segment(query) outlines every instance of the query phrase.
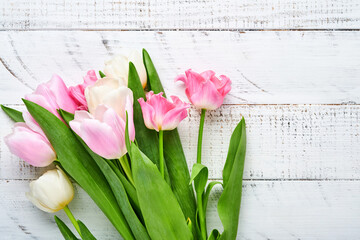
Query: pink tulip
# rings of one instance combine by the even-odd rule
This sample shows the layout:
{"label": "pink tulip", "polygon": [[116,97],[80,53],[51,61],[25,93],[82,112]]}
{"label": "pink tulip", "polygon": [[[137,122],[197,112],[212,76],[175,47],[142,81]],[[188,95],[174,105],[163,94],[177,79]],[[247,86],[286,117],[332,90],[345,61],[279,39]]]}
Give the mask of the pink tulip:
{"label": "pink tulip", "polygon": [[32,130],[24,123],[16,123],[14,127],[13,132],[9,135],[5,137],[5,142],[9,148],[12,153],[32,165],[38,167],[44,167],[50,165],[56,158],[56,154],[53,149],[47,138],[40,134]]}
{"label": "pink tulip", "polygon": [[226,95],[231,89],[231,82],[229,78],[221,74],[218,79],[215,75],[215,72],[209,70],[199,74],[190,69],[185,72],[186,75],[180,75],[174,80],[184,82],[186,86],[185,92],[189,100],[195,107],[199,109],[214,110],[221,106]]}
{"label": "pink tulip", "polygon": [[86,87],[91,86],[95,83],[98,79],[94,70],[90,70],[84,78],[84,82],[83,83],[76,86],[73,86],[69,87],[69,92],[71,96],[74,100],[78,106],[77,110],[88,110],[88,105],[85,96],[85,91]]}
{"label": "pink tulip", "polygon": [[143,98],[138,99],[139,104],[140,103],[142,111],[145,124],[147,128],[151,129],[155,129],[156,131],[165,130],[171,130],[175,129],[182,120],[187,117],[187,110],[190,106],[189,104],[182,102],[179,98],[175,96],[171,96],[172,102],[163,97],[163,93],[154,94],[152,90],[146,94],[146,103]]}
{"label": "pink tulip", "polygon": [[58,117],[60,118],[59,114],[58,114],[56,110],[60,108],[71,113],[74,113],[77,108],[78,108],[78,104],[74,100],[70,94],[70,92],[61,78],[57,75],[53,75],[52,79],[49,82],[39,85],[33,94],[29,94],[25,96],[25,99],[34,102],[48,110]]}
{"label": "pink tulip", "polygon": [[116,113],[114,109],[110,108],[105,105],[98,105],[93,116],[85,110],[76,111],[74,120],[69,123],[73,131],[82,138],[89,148],[97,154],[107,159],[118,159],[127,153],[125,141],[125,133],[126,119],[125,111],[128,111],[129,131],[129,138],[133,141],[135,137],[135,130],[133,120],[133,103],[132,96],[127,98],[124,111],[121,117]]}

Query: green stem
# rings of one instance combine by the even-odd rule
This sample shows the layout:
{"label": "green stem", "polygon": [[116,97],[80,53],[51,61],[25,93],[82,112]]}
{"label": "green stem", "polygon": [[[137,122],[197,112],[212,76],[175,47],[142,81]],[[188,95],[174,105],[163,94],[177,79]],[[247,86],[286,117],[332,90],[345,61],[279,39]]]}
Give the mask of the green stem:
{"label": "green stem", "polygon": [[197,155],[197,163],[201,163],[201,159],[202,143],[203,131],[204,125],[204,121],[205,117],[206,109],[202,109],[201,112],[201,116],[199,130],[198,138]]}
{"label": "green stem", "polygon": [[160,165],[160,172],[163,178],[164,178],[164,161],[163,144],[163,132],[161,129],[159,132],[159,151],[160,163],[159,161]]}
{"label": "green stem", "polygon": [[80,228],[77,221],[68,207],[69,206],[65,206],[63,209],[70,220],[78,233],[79,233],[80,237],[82,237],[81,233]]}
{"label": "green stem", "polygon": [[201,237],[204,240],[208,239],[207,238],[206,222],[204,209],[203,206],[203,194],[197,194],[197,199],[198,209],[200,225]]}
{"label": "green stem", "polygon": [[126,154],[120,158],[120,163],[126,175],[131,183],[135,186],[130,167],[128,159],[126,155]]}

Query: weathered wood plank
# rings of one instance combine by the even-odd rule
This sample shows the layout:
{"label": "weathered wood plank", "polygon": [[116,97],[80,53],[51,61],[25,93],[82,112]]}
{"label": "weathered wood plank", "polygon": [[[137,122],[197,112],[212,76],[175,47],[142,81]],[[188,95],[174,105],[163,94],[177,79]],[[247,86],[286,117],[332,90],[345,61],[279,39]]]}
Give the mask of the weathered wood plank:
{"label": "weathered wood plank", "polygon": [[0,25],[1,29],[98,29],[130,29],[134,30],[149,29],[267,29],[307,29],[360,28],[360,3],[355,0],[345,0],[341,1],[331,0],[320,0],[315,2],[311,0],[281,0],[277,1],[265,0],[247,0],[239,1],[233,0],[191,1],[183,0],[179,1],[175,0],[140,1],[128,0],[122,1],[106,0],[88,1],[84,0],[76,1],[67,0],[59,2],[48,0],[39,1],[18,0],[14,1],[0,1]]}
{"label": "weathered wood plank", "polygon": [[[243,194],[240,218],[238,239],[325,239],[329,240],[336,239],[356,239],[360,237],[360,185],[360,181],[313,181],[309,182],[299,181],[283,181],[279,182],[267,181],[243,181]],[[24,194],[28,189],[28,181],[2,181],[0,183],[0,215],[0,233],[8,239],[49,239],[50,235],[54,239],[62,239],[53,219],[53,214],[44,213],[36,208],[25,198]],[[118,235],[112,226],[83,190],[76,186],[76,196],[70,206],[75,216],[85,222],[92,232],[101,239],[115,239]],[[208,210],[208,229],[216,228],[221,229],[221,224],[217,216],[216,203],[222,188],[217,188],[211,195]],[[61,211],[58,215],[70,225],[64,214]]]}
{"label": "weathered wood plank", "polygon": [[157,67],[167,92],[184,95],[181,86],[173,83],[174,77],[191,67],[198,71],[213,69],[220,74],[227,74],[233,80],[233,90],[225,100],[226,104],[250,103],[248,104],[291,103],[331,104],[336,103],[360,103],[360,36],[360,32],[239,32],[119,32],[48,31],[44,32],[0,32],[0,43],[2,47],[0,70],[0,103],[5,104],[21,103],[20,97],[32,91],[41,82],[47,81],[53,73],[60,74],[69,85],[78,84],[88,69],[102,69],[104,61],[124,47],[148,49]]}
{"label": "weathered wood plank", "polygon": [[[203,163],[209,167],[209,177],[214,178],[221,178],[223,166],[225,162],[230,135],[243,115],[246,119],[248,139],[244,178],[253,180],[266,179],[301,179],[305,180],[324,179],[360,179],[360,105],[226,105],[215,111],[209,112],[206,118],[203,145]],[[1,138],[0,145],[1,152],[0,159],[0,179],[32,179],[38,176],[44,169],[37,169],[29,166],[12,155],[4,144],[3,137],[11,131],[11,122],[1,111],[0,126],[0,134]],[[197,135],[199,118],[199,113],[191,108],[190,117],[180,124],[179,131],[190,169],[196,158]]]}

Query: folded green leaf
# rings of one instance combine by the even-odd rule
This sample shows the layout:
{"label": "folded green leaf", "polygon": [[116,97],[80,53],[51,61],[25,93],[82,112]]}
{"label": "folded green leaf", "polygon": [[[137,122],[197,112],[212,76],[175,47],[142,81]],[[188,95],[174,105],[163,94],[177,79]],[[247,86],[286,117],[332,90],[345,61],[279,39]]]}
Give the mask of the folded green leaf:
{"label": "folded green leaf", "polygon": [[[195,198],[192,186],[189,186],[190,176],[184,152],[177,129],[170,131],[164,131],[164,148],[165,160],[168,172],[170,179],[172,189],[180,205],[185,216],[190,218],[192,222],[195,222],[195,218],[196,208]],[[151,90],[155,93],[164,92],[164,97],[166,96],[162,85],[157,72],[153,63],[147,51],[143,48],[143,61],[146,68],[148,81]]]}
{"label": "folded green leaf", "polygon": [[244,117],[234,131],[231,138],[227,160],[223,171],[224,187],[223,193],[221,195],[218,204],[218,213],[222,223],[224,227],[224,231],[221,235],[220,239],[225,240],[235,240],[237,235],[239,216],[241,200],[242,186],[242,182],[245,158],[246,146],[246,135],[245,122]]}
{"label": "folded green leaf", "polygon": [[82,144],[67,126],[67,125],[47,110],[36,104],[27,100],[23,100],[28,110],[40,126],[54,148],[61,165],[65,170],[89,195],[100,208],[108,218],[123,237],[125,239],[134,239],[131,231],[119,207],[116,199],[112,192],[110,187],[105,177],[93,159],[89,154]]}
{"label": "folded green leaf", "polygon": [[62,220],[55,215],[55,217],[54,215],[55,221],[59,229],[65,240],[78,240],[78,239],[66,225]]}
{"label": "folded green leaf", "polygon": [[203,193],[205,189],[206,184],[208,179],[208,171],[207,167],[199,163],[195,163],[193,166],[191,175],[190,180],[190,185],[194,180],[195,190],[198,195]]}
{"label": "folded green leaf", "polygon": [[177,201],[170,187],[162,177],[156,165],[144,154],[143,154],[135,144],[131,144],[130,150],[131,154],[131,159],[132,171],[140,205],[144,218],[146,227],[151,238],[151,239],[162,240],[174,239],[181,240],[187,240],[192,239],[192,235],[186,223],[185,218]]}
{"label": "folded green leaf", "polygon": [[16,110],[5,106],[3,105],[1,105],[2,110],[14,121],[17,122],[24,122],[23,115],[22,117],[22,112]]}
{"label": "folded green leaf", "polygon": [[211,233],[208,238],[208,240],[216,240],[220,238],[220,234],[217,229],[213,229]]}
{"label": "folded green leaf", "polygon": [[85,225],[84,223],[83,223],[79,220],[77,220],[80,230],[82,237],[83,240],[96,240],[96,239]]}
{"label": "folded green leaf", "polygon": [[216,181],[212,181],[214,182],[210,182],[207,187],[205,193],[203,203],[204,207],[204,211],[206,212],[209,196],[211,191],[214,186],[218,184],[222,184],[223,183]]}

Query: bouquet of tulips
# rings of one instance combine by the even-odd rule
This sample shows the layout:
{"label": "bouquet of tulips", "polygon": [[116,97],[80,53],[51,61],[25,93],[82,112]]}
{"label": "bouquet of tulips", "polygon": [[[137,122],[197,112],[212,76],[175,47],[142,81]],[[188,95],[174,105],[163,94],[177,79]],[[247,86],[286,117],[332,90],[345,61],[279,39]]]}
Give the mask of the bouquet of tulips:
{"label": "bouquet of tulips", "polygon": [[[246,144],[246,135],[244,118],[236,127],[231,137],[222,182],[208,182],[208,168],[201,163],[201,149],[206,111],[213,111],[221,106],[224,98],[231,89],[231,80],[223,75],[216,77],[214,71],[206,71],[200,74],[190,70],[177,77],[175,81],[181,81],[186,87],[185,93],[192,105],[200,111],[201,116],[199,126],[197,162],[193,165],[190,176],[177,128],[178,124],[187,117],[190,104],[184,102],[175,96],[167,98],[153,63],[148,53],[143,49],[142,54],[137,51],[130,51],[126,54],[117,56],[106,63],[103,72],[88,71],[82,84],[68,88],[59,76],[54,75],[49,82],[39,85],[34,93],[27,95],[23,100],[27,109],[23,113],[5,106],[1,107],[7,115],[16,122],[12,133],[6,137],[5,141],[11,152],[33,166],[44,167],[53,164],[57,168],[48,171],[38,179],[30,183],[30,190],[26,195],[31,202],[40,209],[47,212],[56,212],[63,208],[77,232],[72,232],[61,219],[55,216],[56,223],[65,239],[96,239],[82,221],[76,219],[68,207],[74,196],[73,181],[85,190],[125,240],[168,239],[231,240],[236,239],[238,225]],[[217,203],[218,214],[223,225],[223,231],[208,230],[206,226],[206,211],[210,192],[215,184],[221,184],[224,189]]]}

